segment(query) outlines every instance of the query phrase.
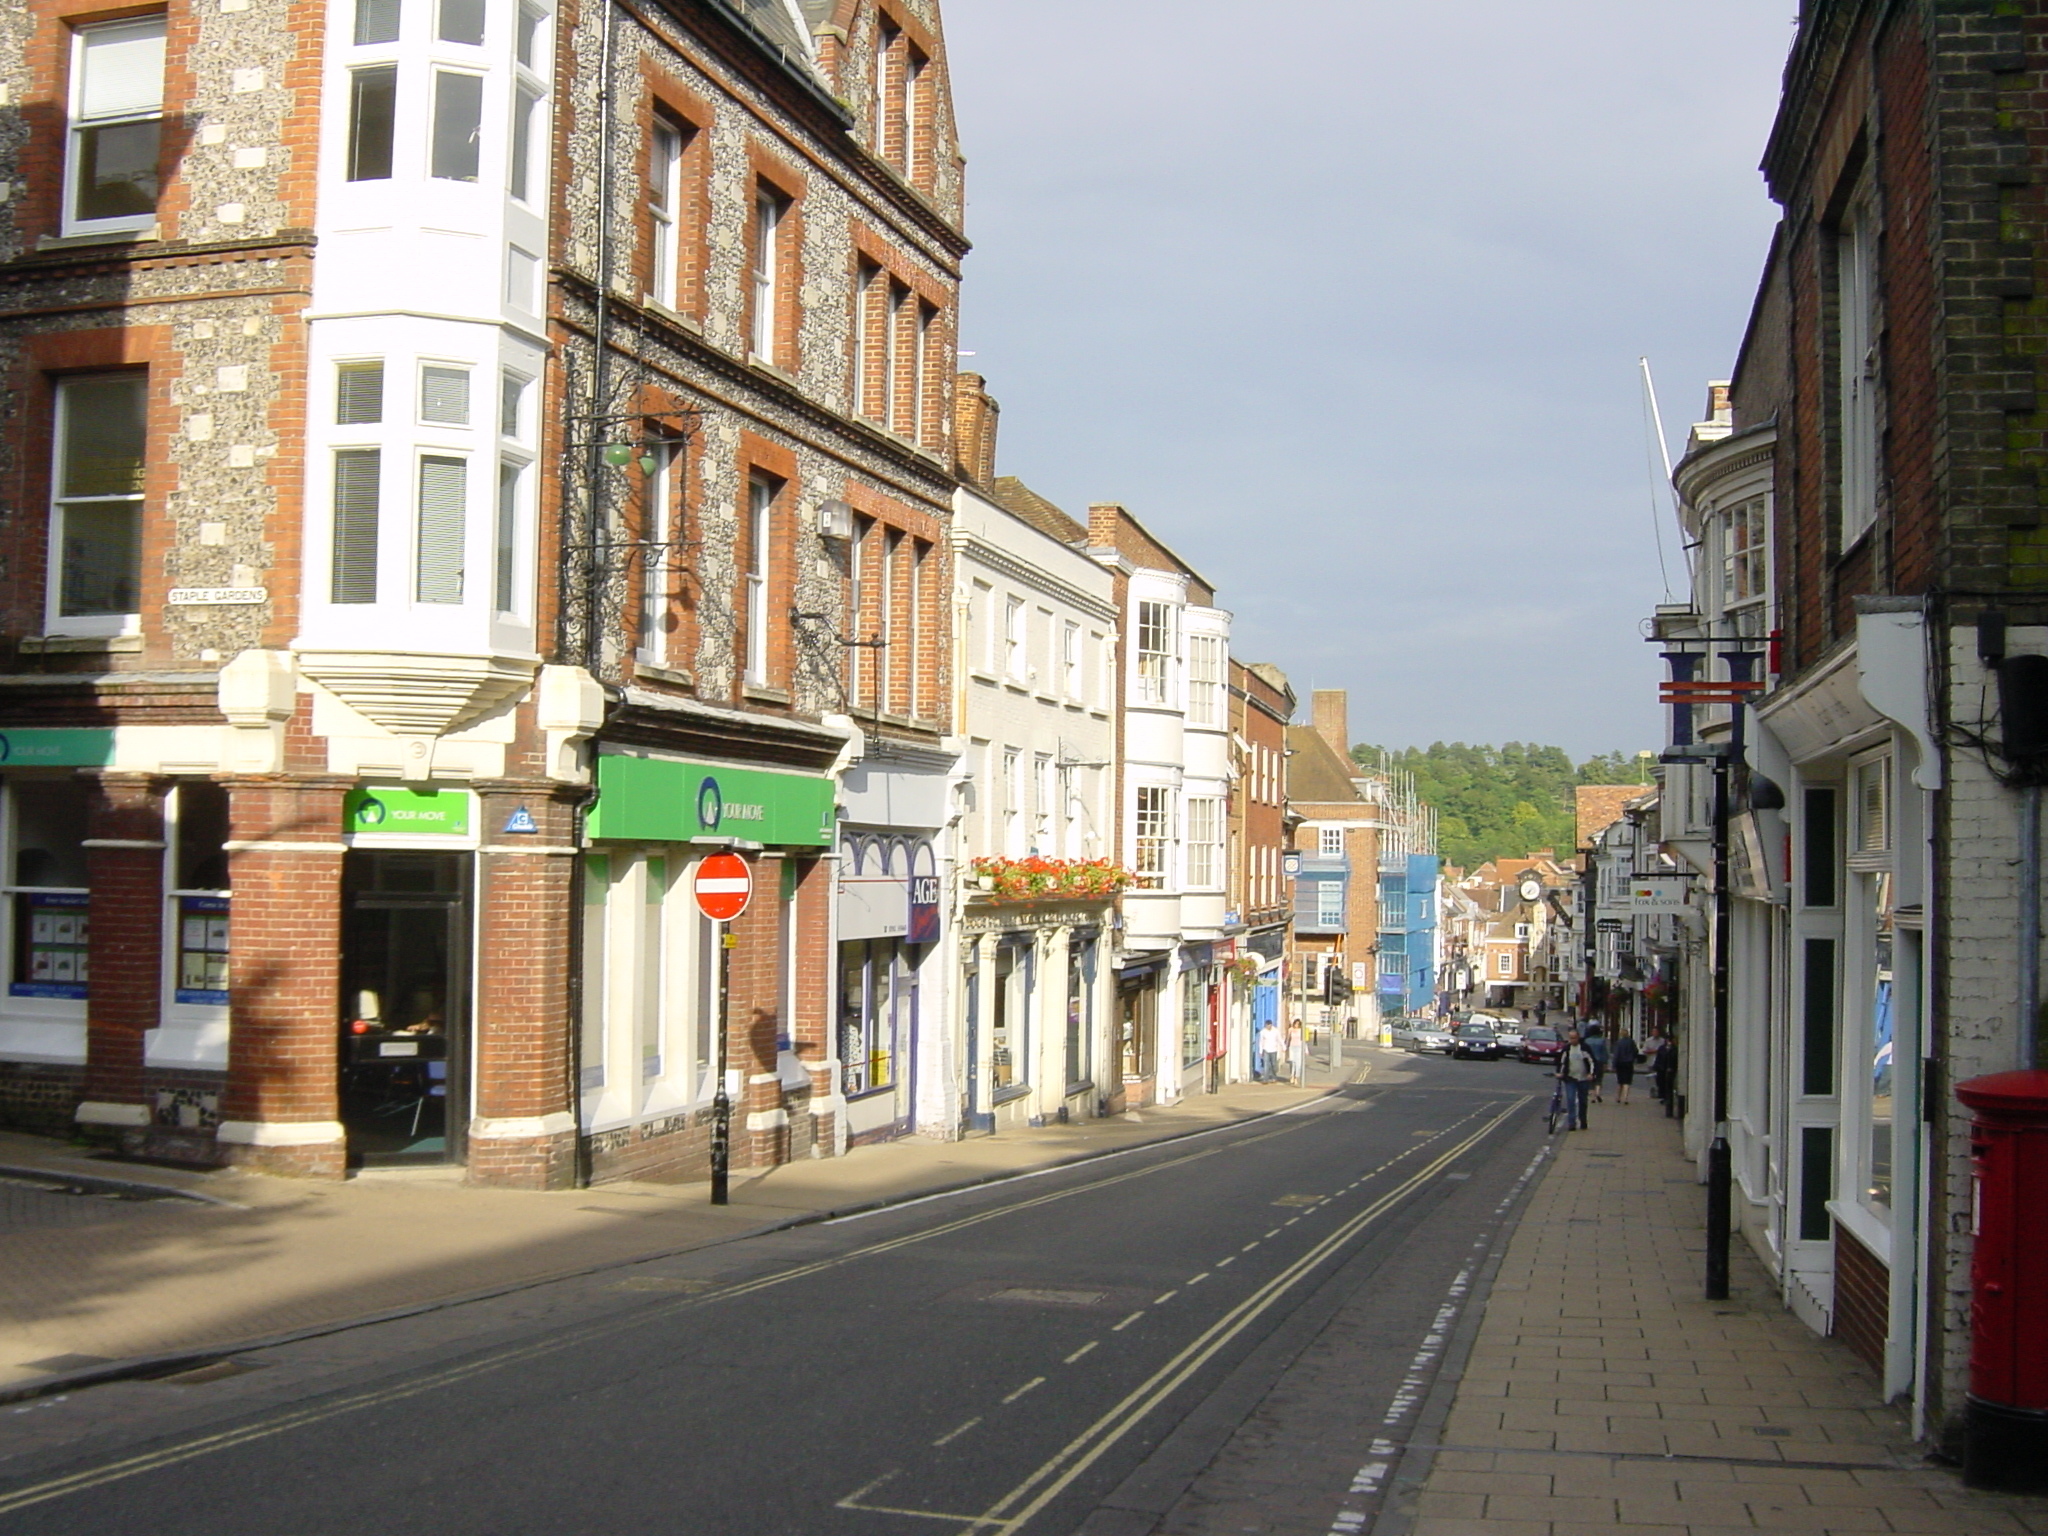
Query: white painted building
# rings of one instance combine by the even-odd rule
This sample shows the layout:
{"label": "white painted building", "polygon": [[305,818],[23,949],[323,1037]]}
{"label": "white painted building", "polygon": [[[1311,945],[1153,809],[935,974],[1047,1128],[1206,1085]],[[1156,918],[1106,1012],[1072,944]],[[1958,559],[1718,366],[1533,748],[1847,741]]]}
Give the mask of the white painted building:
{"label": "white painted building", "polygon": [[955,908],[946,931],[959,977],[948,1049],[953,1096],[945,1106],[920,1104],[920,1127],[951,1116],[969,1131],[1100,1113],[1121,1075],[1110,1042],[1115,893],[1082,899],[1058,887],[1028,896],[1015,883],[1026,876],[977,875],[974,860],[1086,862],[1117,859],[1115,811],[1117,613],[1112,575],[1078,546],[1083,529],[1048,504],[1030,505],[1030,520],[965,487],[956,494],[953,525],[956,712],[964,752],[957,818]]}

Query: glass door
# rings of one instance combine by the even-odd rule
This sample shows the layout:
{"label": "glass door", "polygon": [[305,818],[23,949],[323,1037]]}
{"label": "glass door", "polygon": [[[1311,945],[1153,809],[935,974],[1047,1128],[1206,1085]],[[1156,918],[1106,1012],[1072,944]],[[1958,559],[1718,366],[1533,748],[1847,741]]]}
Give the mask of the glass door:
{"label": "glass door", "polygon": [[352,1164],[435,1164],[461,1161],[468,1111],[469,915],[467,854],[350,851],[345,860],[341,995],[340,1104]]}

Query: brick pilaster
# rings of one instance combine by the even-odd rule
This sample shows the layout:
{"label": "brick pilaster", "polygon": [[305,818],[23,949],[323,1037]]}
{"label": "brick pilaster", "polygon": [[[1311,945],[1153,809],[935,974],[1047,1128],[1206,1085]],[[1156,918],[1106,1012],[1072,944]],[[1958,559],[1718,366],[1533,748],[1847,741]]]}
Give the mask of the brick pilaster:
{"label": "brick pilaster", "polygon": [[86,846],[90,892],[90,970],[87,1011],[87,1060],[83,1098],[75,1115],[80,1124],[93,1128],[141,1127],[150,1119],[144,1088],[145,1032],[158,1024],[162,991],[163,877],[165,782],[151,777],[109,774],[100,777],[90,810]]}
{"label": "brick pilaster", "polygon": [[[480,939],[471,1033],[472,1116],[468,1130],[467,1177],[469,1183],[538,1189],[570,1188],[576,1178],[576,1110],[569,1080],[569,926],[576,889],[573,791],[545,785],[478,786],[484,851],[479,855],[477,894]],[[522,806],[539,829],[532,833],[503,832]]]}
{"label": "brick pilaster", "polygon": [[339,1119],[339,967],[341,934],[342,804],[347,782],[249,778],[229,781],[231,838],[229,848],[232,891],[229,1069],[218,1136],[224,1159],[263,1172],[340,1179],[345,1171],[345,1138]]}

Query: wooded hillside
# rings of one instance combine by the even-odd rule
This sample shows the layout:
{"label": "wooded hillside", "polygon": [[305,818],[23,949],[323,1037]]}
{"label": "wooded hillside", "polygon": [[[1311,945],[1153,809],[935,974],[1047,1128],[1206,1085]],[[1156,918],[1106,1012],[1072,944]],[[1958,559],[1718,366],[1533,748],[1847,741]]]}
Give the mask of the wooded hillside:
{"label": "wooded hillside", "polygon": [[1446,862],[1469,870],[1494,857],[1519,857],[1547,847],[1568,860],[1573,851],[1575,834],[1572,793],[1576,785],[1633,783],[1642,775],[1636,759],[1619,752],[1597,756],[1575,765],[1561,747],[1511,741],[1497,746],[1437,742],[1426,748],[1407,748],[1391,752],[1364,743],[1353,748],[1353,759],[1365,768],[1386,768],[1413,773],[1419,795],[1439,811],[1439,850]]}

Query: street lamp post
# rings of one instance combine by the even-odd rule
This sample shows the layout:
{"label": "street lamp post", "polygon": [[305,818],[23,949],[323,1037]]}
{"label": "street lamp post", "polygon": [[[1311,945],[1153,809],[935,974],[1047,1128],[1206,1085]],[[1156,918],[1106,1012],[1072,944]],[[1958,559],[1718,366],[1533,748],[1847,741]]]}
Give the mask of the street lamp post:
{"label": "street lamp post", "polygon": [[[1664,760],[1694,763],[1712,760],[1712,890],[1711,990],[1713,1138],[1708,1149],[1705,1300],[1728,1299],[1732,1211],[1732,1152],[1729,1141],[1730,971],[1732,922],[1729,845],[1732,770],[1744,749],[1745,702],[1765,685],[1750,675],[1761,655],[1750,648],[1664,652],[1672,673],[1662,692],[1662,702],[1673,706],[1671,748]],[[1724,740],[1710,744],[1694,742],[1692,709],[1705,704],[1727,705],[1730,727]],[[1728,668],[1725,680],[1698,677],[1699,665],[1717,653]]]}

